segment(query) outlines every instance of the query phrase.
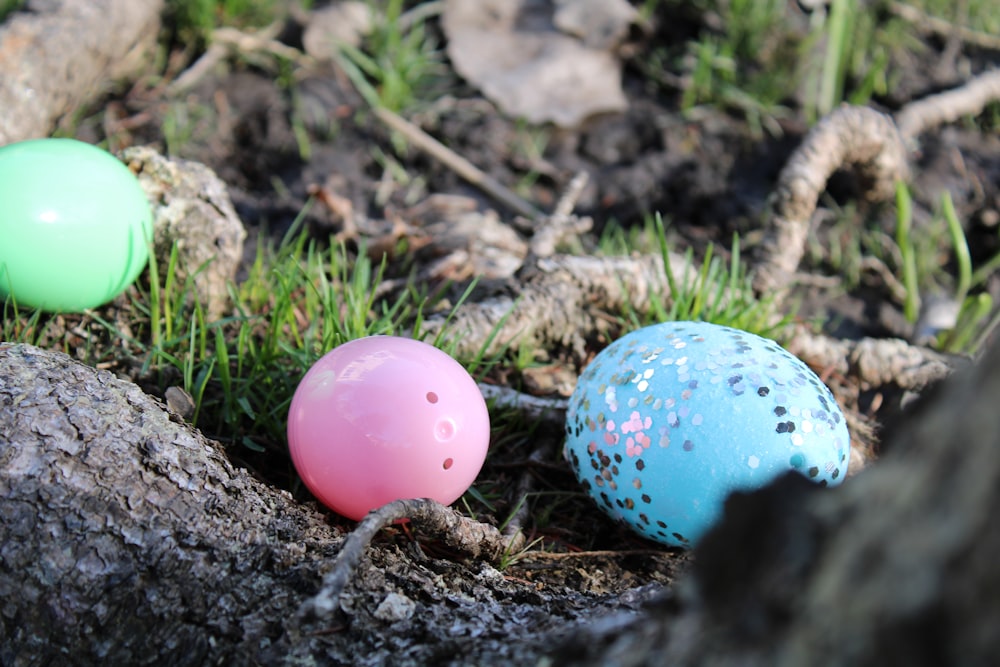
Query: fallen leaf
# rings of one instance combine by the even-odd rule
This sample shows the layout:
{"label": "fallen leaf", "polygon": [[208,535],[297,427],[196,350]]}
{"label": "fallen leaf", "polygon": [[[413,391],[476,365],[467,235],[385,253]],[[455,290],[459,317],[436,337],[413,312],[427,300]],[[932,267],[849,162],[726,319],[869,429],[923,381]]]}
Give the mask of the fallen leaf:
{"label": "fallen leaf", "polygon": [[594,114],[624,111],[628,105],[621,86],[621,64],[613,51],[627,31],[628,25],[621,17],[632,16],[622,9],[623,0],[584,0],[553,2],[549,0],[446,0],[442,23],[448,42],[448,54],[456,71],[476,86],[505,113],[535,123],[551,122],[564,127],[573,127]]}

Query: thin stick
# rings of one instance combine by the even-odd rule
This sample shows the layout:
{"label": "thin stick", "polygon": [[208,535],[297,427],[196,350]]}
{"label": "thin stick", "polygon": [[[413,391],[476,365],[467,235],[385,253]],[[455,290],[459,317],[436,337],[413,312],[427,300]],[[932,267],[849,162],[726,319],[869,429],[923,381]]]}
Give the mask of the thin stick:
{"label": "thin stick", "polygon": [[303,604],[299,612],[300,617],[327,617],[338,608],[340,595],[354,574],[368,545],[381,529],[402,519],[410,519],[418,529],[440,539],[449,547],[464,552],[472,558],[481,558],[497,563],[504,554],[517,549],[523,544],[523,535],[505,536],[493,526],[476,521],[461,514],[450,508],[430,499],[395,500],[370,512],[344,541],[330,571],[325,575],[319,592]]}
{"label": "thin stick", "polygon": [[663,556],[672,553],[663,547],[659,549],[606,550],[581,551],[569,552],[557,552],[535,551],[526,552],[520,556],[519,560],[564,560],[580,558],[613,558],[635,556]]}
{"label": "thin stick", "polygon": [[560,423],[565,420],[565,416],[568,400],[564,398],[539,397],[517,391],[509,387],[480,383],[479,388],[485,399],[495,401],[494,406],[500,409],[513,409],[532,421],[543,420],[550,423]]}
{"label": "thin stick", "polygon": [[519,214],[532,219],[538,218],[544,215],[541,211],[507,188],[498,181],[481,170],[466,159],[445,146],[418,127],[393,112],[377,106],[374,110],[377,117],[390,128],[400,133],[417,148],[429,154],[471,184],[483,190],[495,199]]}
{"label": "thin stick", "polygon": [[[523,535],[522,526],[529,516],[530,510],[527,498],[533,487],[534,478],[530,469],[523,472],[519,481],[515,496],[518,500],[519,504],[514,514],[503,528],[502,533],[510,540],[512,545],[516,541],[519,548],[523,544],[525,539]],[[548,459],[548,447],[542,446],[534,450],[528,459],[529,463],[541,463]]]}
{"label": "thin stick", "polygon": [[957,25],[943,19],[929,15],[916,7],[900,2],[889,2],[889,10],[893,13],[927,32],[947,37],[953,35],[957,36],[963,42],[987,49],[1000,50],[1000,37],[984,32],[977,31],[963,26]]}
{"label": "thin stick", "polygon": [[552,214],[553,217],[566,217],[572,214],[589,180],[587,171],[580,171],[573,178],[560,198]]}
{"label": "thin stick", "polygon": [[993,69],[976,76],[960,87],[912,102],[903,107],[895,116],[896,123],[903,138],[911,141],[925,131],[942,124],[954,121],[966,115],[978,116],[989,103],[1000,100],[1000,69]]}

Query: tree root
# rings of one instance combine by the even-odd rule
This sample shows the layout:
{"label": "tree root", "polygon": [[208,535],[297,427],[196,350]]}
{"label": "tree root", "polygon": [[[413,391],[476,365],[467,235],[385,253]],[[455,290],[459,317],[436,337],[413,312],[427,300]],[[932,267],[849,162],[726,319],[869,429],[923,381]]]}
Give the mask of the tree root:
{"label": "tree root", "polygon": [[324,577],[320,591],[301,606],[299,613],[301,618],[326,618],[338,608],[340,595],[350,581],[371,541],[382,528],[408,518],[421,530],[473,558],[480,558],[496,563],[506,554],[520,549],[524,543],[524,536],[519,532],[508,536],[494,527],[471,519],[431,499],[411,499],[394,501],[370,512],[343,543],[331,570]]}
{"label": "tree root", "polygon": [[896,181],[908,178],[908,163],[902,137],[890,117],[869,108],[845,106],[832,112],[816,125],[791,157],[782,171],[771,199],[769,219],[754,270],[754,284],[758,292],[784,294],[790,288],[794,274],[804,253],[812,216],[815,211],[818,199],[835,171],[846,168],[854,169],[866,186],[866,197],[877,202],[893,196]]}
{"label": "tree root", "polygon": [[846,169],[854,172],[865,187],[865,198],[876,202],[893,197],[896,181],[906,181],[909,176],[907,148],[922,132],[965,115],[977,115],[990,102],[1000,99],[1000,70],[992,70],[978,76],[959,88],[910,103],[896,114],[895,119],[866,107],[842,106],[823,118],[808,134],[782,170],[770,202],[770,210],[754,271],[755,288],[761,293],[786,294],[804,252],[811,221],[818,199],[834,172]]}
{"label": "tree root", "polygon": [[980,114],[987,105],[1000,99],[1000,69],[993,69],[973,78],[961,87],[915,101],[907,105],[896,114],[896,123],[902,136],[906,140],[911,141],[928,130],[943,124],[955,121],[964,116],[975,116]]}
{"label": "tree root", "polygon": [[943,379],[957,368],[967,366],[969,362],[960,357],[945,355],[923,347],[912,345],[902,339],[883,339],[865,338],[856,341],[835,339],[825,336],[813,334],[803,327],[790,339],[788,350],[815,368],[822,368],[857,380],[863,388],[875,388],[893,384],[903,389],[918,391]]}
{"label": "tree root", "polygon": [[[566,347],[584,357],[586,339],[601,332],[614,317],[611,313],[648,311],[652,299],[670,299],[663,259],[657,255],[629,257],[601,257],[566,255],[555,255],[543,258],[531,257],[518,273],[508,292],[466,305],[447,321],[443,318],[429,319],[424,328],[433,336],[446,326],[453,332],[456,356],[470,358],[483,349],[489,354],[505,349],[512,351],[525,347]],[[671,264],[678,282],[689,280],[693,274],[682,256],[671,254]]]}

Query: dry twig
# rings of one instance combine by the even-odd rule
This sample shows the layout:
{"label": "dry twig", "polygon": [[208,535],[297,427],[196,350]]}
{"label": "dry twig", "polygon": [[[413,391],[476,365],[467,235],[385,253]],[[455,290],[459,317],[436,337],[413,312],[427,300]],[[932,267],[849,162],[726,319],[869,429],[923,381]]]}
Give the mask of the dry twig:
{"label": "dry twig", "polygon": [[809,133],[783,169],[770,202],[770,217],[755,268],[755,288],[762,293],[786,293],[804,252],[811,219],[820,195],[825,189],[830,176],[839,169],[851,168],[866,182],[866,198],[877,201],[892,197],[897,180],[906,180],[908,173],[908,162],[902,138],[891,118],[872,109],[861,107],[843,106],[822,119]]}
{"label": "dry twig", "polygon": [[560,423],[564,422],[568,401],[564,398],[538,397],[520,392],[505,386],[489,385],[480,383],[479,388],[485,399],[494,401],[494,408],[502,410],[507,409],[514,410],[533,422],[541,421]]}
{"label": "dry twig", "polygon": [[980,114],[989,103],[1000,100],[1000,69],[993,69],[973,78],[961,87],[909,103],[896,114],[896,123],[904,140],[911,141],[924,132],[936,126],[955,121],[964,116],[974,116]]}
{"label": "dry twig", "polygon": [[417,148],[427,153],[471,184],[483,190],[499,202],[516,212],[529,218],[537,218],[543,216],[542,212],[467,160],[442,144],[418,127],[388,109],[376,107],[373,113],[391,129],[400,133]]}
{"label": "dry twig", "polygon": [[228,27],[219,28],[212,32],[210,45],[203,55],[169,85],[168,92],[174,95],[182,93],[192,88],[215,68],[220,62],[234,54],[247,54],[263,52],[300,64],[308,64],[312,62],[311,58],[297,49],[280,42],[276,38],[284,27],[282,22],[275,22],[259,31],[251,33]]}
{"label": "dry twig", "polygon": [[325,575],[319,592],[312,598],[305,602],[300,610],[300,616],[326,618],[338,608],[340,595],[354,574],[368,545],[382,528],[408,518],[421,530],[441,540],[449,547],[463,552],[472,558],[480,558],[497,563],[505,553],[518,550],[525,541],[520,532],[508,537],[492,526],[470,519],[450,508],[430,499],[395,500],[370,512],[344,541],[331,570]]}
{"label": "dry twig", "polygon": [[577,236],[590,230],[593,223],[591,218],[574,216],[573,211],[589,179],[587,172],[580,172],[570,182],[551,215],[533,219],[527,223],[534,231],[530,244],[531,252],[538,257],[546,257],[554,254],[559,243],[568,238]]}
{"label": "dry twig", "polygon": [[889,11],[911,23],[924,32],[939,35],[943,37],[957,36],[962,42],[987,49],[1000,50],[1000,37],[954,24],[943,19],[929,15],[915,6],[901,2],[894,1],[889,3]]}

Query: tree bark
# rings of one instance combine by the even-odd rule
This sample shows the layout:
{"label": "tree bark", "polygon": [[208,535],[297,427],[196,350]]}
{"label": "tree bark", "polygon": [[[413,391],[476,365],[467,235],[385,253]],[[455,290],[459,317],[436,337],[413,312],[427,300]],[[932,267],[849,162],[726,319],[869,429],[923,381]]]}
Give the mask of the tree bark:
{"label": "tree bark", "polygon": [[174,420],[136,386],[71,361],[68,357],[28,347],[0,345],[0,524],[3,534],[0,598],[4,600],[1,662],[5,664],[55,664],[64,662],[122,664],[202,664],[221,655],[254,650],[283,634],[283,621],[302,599],[302,588],[315,585],[317,561],[333,555],[340,538],[317,513],[264,486],[230,464],[219,446]]}
{"label": "tree bark", "polygon": [[154,49],[164,0],[30,0],[24,9],[11,15],[0,27],[0,135],[0,145],[49,135],[60,119],[105,90],[113,80],[133,75],[146,66],[146,57]]}

